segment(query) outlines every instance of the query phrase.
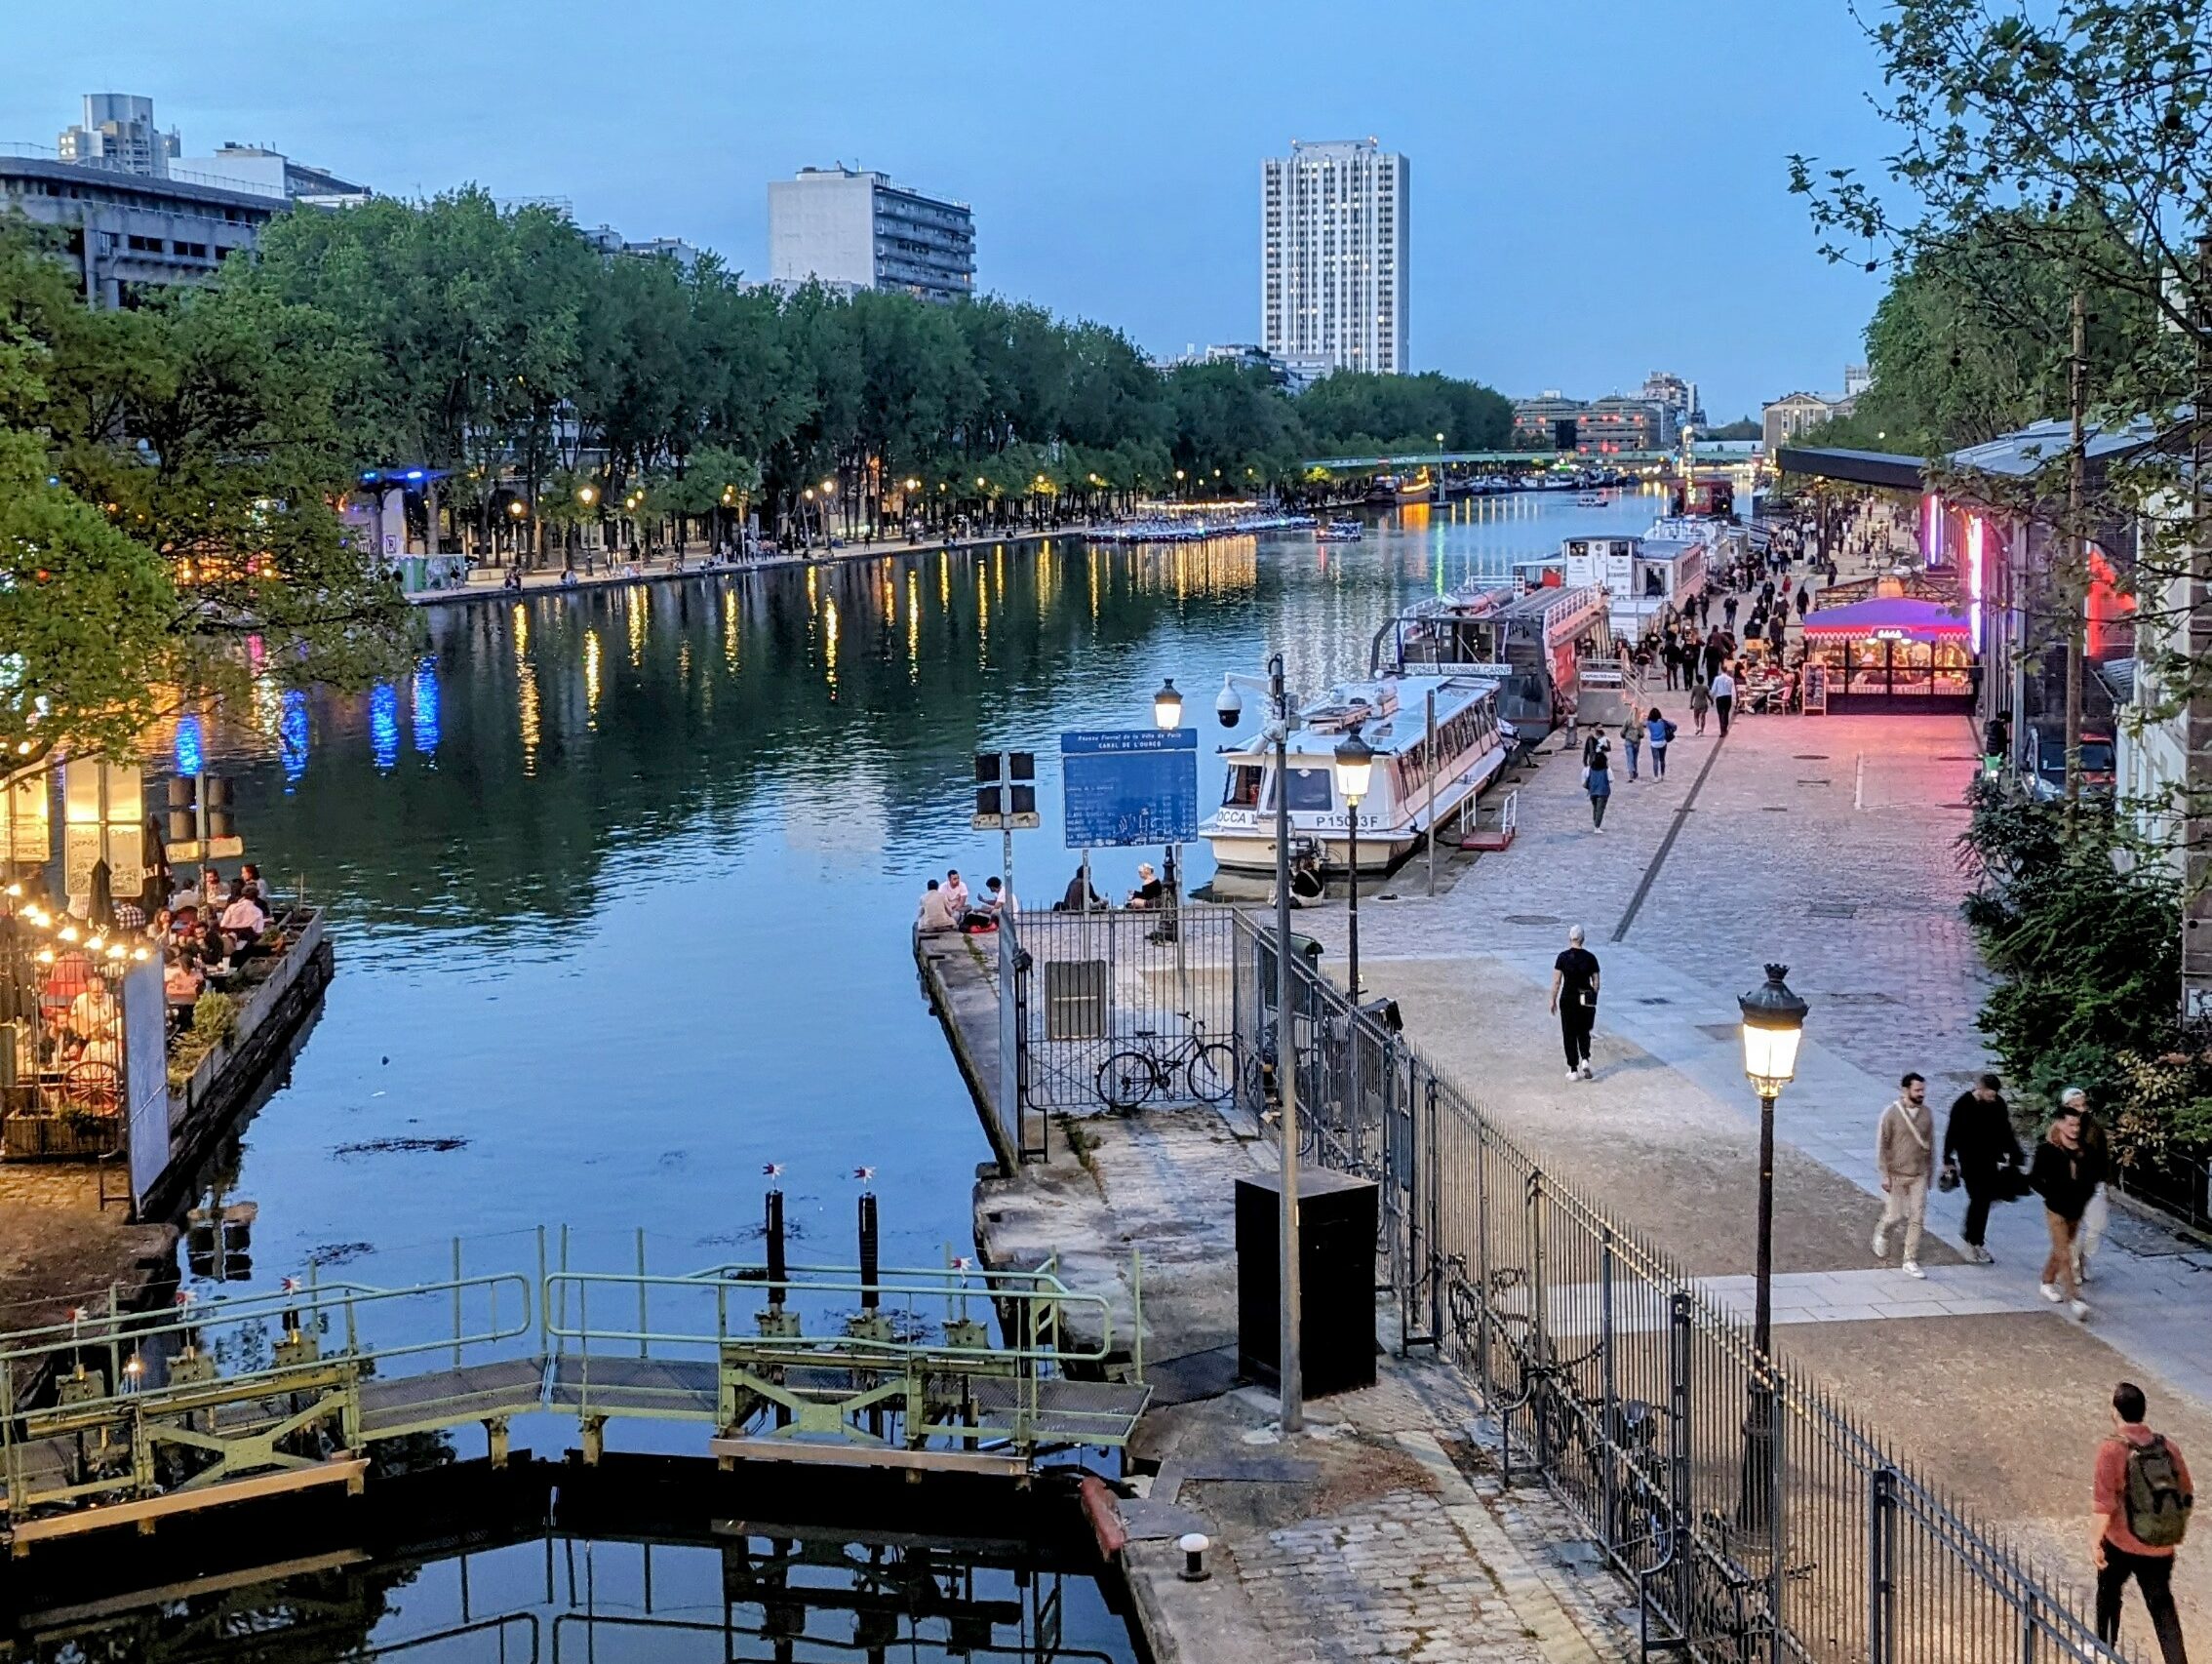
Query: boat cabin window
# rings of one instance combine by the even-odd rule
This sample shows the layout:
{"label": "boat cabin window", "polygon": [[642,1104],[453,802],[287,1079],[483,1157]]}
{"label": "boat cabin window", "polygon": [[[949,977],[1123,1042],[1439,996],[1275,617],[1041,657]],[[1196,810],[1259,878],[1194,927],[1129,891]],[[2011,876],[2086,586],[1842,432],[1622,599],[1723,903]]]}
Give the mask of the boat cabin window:
{"label": "boat cabin window", "polygon": [[1287,808],[1294,812],[1302,811],[1324,812],[1333,809],[1333,774],[1329,766],[1316,767],[1291,767],[1288,776]]}
{"label": "boat cabin window", "polygon": [[1257,765],[1233,765],[1228,769],[1222,804],[1227,807],[1257,808],[1261,799],[1263,769]]}

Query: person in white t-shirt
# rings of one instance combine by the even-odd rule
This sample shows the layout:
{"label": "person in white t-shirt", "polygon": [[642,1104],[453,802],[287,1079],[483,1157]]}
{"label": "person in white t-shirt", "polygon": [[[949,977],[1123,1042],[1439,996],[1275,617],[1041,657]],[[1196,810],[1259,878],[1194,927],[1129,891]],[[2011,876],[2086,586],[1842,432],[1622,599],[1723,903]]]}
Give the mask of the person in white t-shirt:
{"label": "person in white t-shirt", "polygon": [[1710,689],[1718,725],[1719,737],[1725,738],[1728,733],[1736,696],[1736,684],[1727,668],[1723,667],[1712,677]]}

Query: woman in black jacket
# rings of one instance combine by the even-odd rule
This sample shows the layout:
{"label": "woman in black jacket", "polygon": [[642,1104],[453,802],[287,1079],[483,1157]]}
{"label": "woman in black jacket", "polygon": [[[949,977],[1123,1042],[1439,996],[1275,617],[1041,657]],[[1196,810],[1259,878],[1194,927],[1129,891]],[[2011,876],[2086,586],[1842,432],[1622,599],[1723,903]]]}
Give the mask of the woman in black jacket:
{"label": "woman in black jacket", "polygon": [[1973,1089],[1957,1096],[1951,1108],[1944,1137],[1942,1157],[1944,1168],[1961,1180],[1968,1199],[1963,1231],[1971,1261],[1980,1264],[1994,1263],[1984,1242],[1992,1202],[2018,1191],[2000,1192],[2002,1172],[2027,1167],[2027,1158],[2014,1131],[1997,1075],[1983,1074]]}
{"label": "woman in black jacket", "polygon": [[2104,1174],[2102,1160],[2081,1142],[2081,1112],[2078,1106],[2064,1104],[2034,1155],[2029,1182],[2044,1202],[2051,1246],[2041,1276],[2041,1292],[2052,1301],[2070,1300],[2072,1313],[2078,1320],[2086,1317],[2089,1308],[2079,1297],[2073,1252],[2082,1214]]}

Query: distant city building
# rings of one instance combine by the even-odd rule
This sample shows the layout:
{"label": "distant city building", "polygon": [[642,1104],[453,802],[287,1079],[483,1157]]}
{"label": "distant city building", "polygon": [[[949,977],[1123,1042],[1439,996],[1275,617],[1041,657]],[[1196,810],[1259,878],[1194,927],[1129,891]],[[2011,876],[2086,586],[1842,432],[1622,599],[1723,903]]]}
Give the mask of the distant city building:
{"label": "distant city building", "polygon": [[1598,455],[1669,450],[1679,443],[1681,428],[1677,408],[1654,398],[1614,394],[1589,401],[1566,398],[1556,390],[1547,390],[1538,397],[1515,402],[1512,444],[1514,448]]}
{"label": "distant city building", "polygon": [[903,291],[932,301],[948,302],[970,297],[974,289],[974,244],[972,217],[968,206],[899,187],[885,174],[839,167],[830,169],[805,168],[792,179],[772,181],[769,187],[770,283],[791,288],[812,281],[857,289]]}
{"label": "distant city building", "polygon": [[0,206],[63,232],[62,255],[77,271],[87,303],[107,309],[126,304],[134,291],[205,278],[235,249],[256,247],[259,230],[289,206],[281,198],[72,162],[0,156]]}
{"label": "distant city building", "polygon": [[1244,368],[1263,371],[1279,385],[1293,394],[1303,391],[1317,376],[1287,363],[1255,343],[1220,343],[1200,348],[1189,344],[1179,357],[1153,360],[1156,369],[1169,371],[1181,366],[1200,364],[1232,363]]}
{"label": "distant city building", "polygon": [[1696,383],[1672,373],[1656,371],[1649,372],[1639,394],[1641,399],[1664,406],[1672,412],[1677,424],[1703,424],[1705,417]]}
{"label": "distant city building", "polygon": [[368,187],[293,159],[269,147],[227,142],[211,155],[178,158],[177,172],[192,179],[317,207],[348,207],[367,202],[374,193]]}
{"label": "distant city building", "polygon": [[1844,374],[1844,394],[1846,398],[1854,399],[1872,387],[1874,378],[1870,367],[1864,364],[1846,366]]}
{"label": "distant city building", "polygon": [[1765,453],[1771,456],[1783,446],[1804,433],[1825,424],[1837,414],[1836,404],[1816,393],[1793,392],[1761,408],[1761,440]]}
{"label": "distant city building", "polygon": [[1291,143],[1290,155],[1263,161],[1262,348],[1302,372],[1346,370],[1402,374],[1407,370],[1409,162],[1372,139]]}
{"label": "distant city building", "polygon": [[180,138],[174,129],[165,135],[155,125],[152,99],[131,95],[110,93],[83,95],[83,124],[61,130],[57,139],[58,160],[157,178],[168,176],[170,161],[179,156]]}
{"label": "distant city building", "polygon": [[610,257],[626,255],[636,258],[670,258],[688,275],[694,269],[703,252],[684,239],[664,237],[641,241],[631,240],[610,225],[604,223],[594,228],[579,230],[585,241],[601,254]]}

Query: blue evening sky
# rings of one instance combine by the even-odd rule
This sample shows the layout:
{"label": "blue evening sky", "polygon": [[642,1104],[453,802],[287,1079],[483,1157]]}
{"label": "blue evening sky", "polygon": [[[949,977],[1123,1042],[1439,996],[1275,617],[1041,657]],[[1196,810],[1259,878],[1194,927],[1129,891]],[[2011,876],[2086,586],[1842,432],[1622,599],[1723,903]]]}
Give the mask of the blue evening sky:
{"label": "blue evening sky", "polygon": [[1554,386],[1583,397],[1633,386],[1653,367],[1698,379],[1714,419],[1728,419],[1789,390],[1837,388],[1878,292],[1876,277],[1825,265],[1785,173],[1793,149],[1872,168],[1887,145],[1866,102],[1874,60],[1840,0],[1502,0],[1056,4],[1049,0],[852,0],[822,6],[722,0],[118,0],[96,9],[23,5],[8,22],[10,73],[0,77],[0,139],[51,144],[89,90],[148,94],[192,155],[228,140],[261,141],[389,193],[415,195],[475,179],[502,197],[567,196],[580,222],[689,239],[765,276],[767,181],[808,164],[857,163],[973,205],[984,288],[1120,326],[1150,352],[1257,337],[1259,159],[1299,139],[1376,136],[1412,159],[1410,342],[1414,366],[1480,377],[1516,396]]}

